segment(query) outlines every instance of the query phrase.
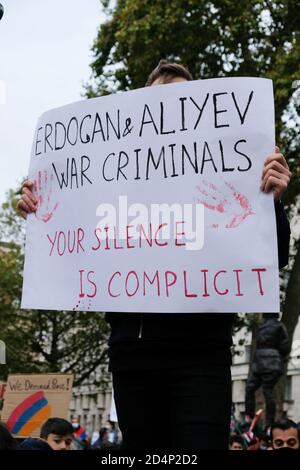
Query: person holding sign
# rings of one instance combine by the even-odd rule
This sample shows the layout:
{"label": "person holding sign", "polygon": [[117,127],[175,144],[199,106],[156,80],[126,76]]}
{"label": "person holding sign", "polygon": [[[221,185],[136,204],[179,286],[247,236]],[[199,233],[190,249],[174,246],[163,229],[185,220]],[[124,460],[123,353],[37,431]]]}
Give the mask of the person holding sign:
{"label": "person holding sign", "polygon": [[[233,313],[128,313],[112,312],[105,315],[111,327],[111,333],[109,341],[109,368],[113,376],[113,386],[119,425],[122,432],[124,448],[132,450],[164,451],[169,450],[194,450],[227,449],[230,422],[231,400],[231,374],[230,376]],[[276,216],[279,266],[283,267],[288,263],[289,240],[290,233],[289,224],[280,200],[288,185],[291,175],[286,160],[277,147],[274,152],[266,158],[261,183],[261,191],[266,192],[273,191]],[[147,86],[161,85],[193,80],[187,69],[180,65],[161,61],[158,66],[149,76]],[[33,194],[33,183],[27,180],[23,185],[22,196],[18,204],[19,213],[24,217],[37,210],[37,200]],[[167,432],[158,432],[157,425],[158,418],[166,423]]]}

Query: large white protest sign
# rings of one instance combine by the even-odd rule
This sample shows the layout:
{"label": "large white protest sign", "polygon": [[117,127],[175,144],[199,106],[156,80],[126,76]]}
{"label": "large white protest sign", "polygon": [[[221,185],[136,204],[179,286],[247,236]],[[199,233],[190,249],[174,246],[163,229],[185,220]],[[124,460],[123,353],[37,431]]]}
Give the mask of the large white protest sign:
{"label": "large white protest sign", "polygon": [[38,210],[28,218],[22,306],[26,308],[134,312],[191,312],[278,311],[279,303],[276,227],[273,197],[259,191],[264,159],[275,150],[272,84],[270,80],[254,78],[222,78],[156,86],[79,102],[47,112],[39,120],[33,143],[29,176],[35,183],[35,192],[39,200]]}

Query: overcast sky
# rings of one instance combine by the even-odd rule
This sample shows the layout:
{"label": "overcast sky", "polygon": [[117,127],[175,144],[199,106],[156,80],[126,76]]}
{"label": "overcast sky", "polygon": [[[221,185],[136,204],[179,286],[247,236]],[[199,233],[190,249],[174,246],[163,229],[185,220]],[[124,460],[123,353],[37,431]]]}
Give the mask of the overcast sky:
{"label": "overcast sky", "polygon": [[[46,110],[81,99],[84,83],[90,78],[91,72],[89,65],[92,60],[91,46],[95,38],[99,24],[105,19],[101,9],[101,0],[0,0],[5,10],[4,15],[0,23],[0,159],[1,163],[0,176],[0,204],[5,200],[5,194],[8,189],[17,187],[17,185],[28,172],[31,144],[38,117]],[[6,99],[4,100],[4,86],[6,90]]]}

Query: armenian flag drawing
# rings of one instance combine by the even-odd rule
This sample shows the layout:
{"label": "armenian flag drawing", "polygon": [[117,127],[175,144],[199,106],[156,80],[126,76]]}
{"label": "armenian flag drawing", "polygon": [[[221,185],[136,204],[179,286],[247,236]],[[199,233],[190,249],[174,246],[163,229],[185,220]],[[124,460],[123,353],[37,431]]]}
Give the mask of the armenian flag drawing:
{"label": "armenian flag drawing", "polygon": [[12,374],[7,377],[5,392],[3,402],[3,408],[1,412],[1,420],[5,423],[12,434],[18,437],[39,437],[42,425],[51,417],[58,417],[68,419],[70,402],[72,394],[73,381],[74,377],[73,374],[50,373],[48,374]]}
{"label": "armenian flag drawing", "polygon": [[12,434],[16,435],[29,436],[47,420],[51,415],[51,407],[43,391],[39,391],[24,399],[11,413],[6,423],[9,430]]}

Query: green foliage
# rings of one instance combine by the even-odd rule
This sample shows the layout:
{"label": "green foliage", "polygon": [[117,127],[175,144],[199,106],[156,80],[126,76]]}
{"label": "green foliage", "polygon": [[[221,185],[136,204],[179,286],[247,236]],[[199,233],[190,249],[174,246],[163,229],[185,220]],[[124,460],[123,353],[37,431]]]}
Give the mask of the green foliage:
{"label": "green foliage", "polygon": [[293,92],[292,81],[299,78],[299,9],[296,2],[288,0],[249,0],[237,2],[233,0],[216,0],[209,2],[202,0],[155,0],[150,2],[146,0],[118,0],[107,21],[101,25],[93,47],[95,58],[92,67],[97,85],[88,89],[88,94],[101,94],[119,90],[125,90],[144,86],[148,74],[157,64],[162,57],[185,64],[196,78],[208,78],[224,76],[261,76],[273,78],[274,82],[278,115],[279,119]]}
{"label": "green foliage", "polygon": [[299,193],[300,169],[298,156],[300,128],[299,116],[300,100],[300,8],[294,0],[243,0],[239,2],[232,0],[214,0],[209,2],[202,0],[119,0],[115,2],[104,1],[108,18],[100,27],[93,48],[95,60],[92,64],[94,79],[85,89],[88,97],[101,95],[117,91],[143,87],[150,72],[162,58],[182,63],[188,67],[195,79],[228,76],[253,76],[273,78],[276,106],[276,126],[278,142],[289,161],[294,176],[286,197],[287,203],[292,204]]}
{"label": "green foliage", "polygon": [[16,206],[20,195],[20,191],[16,191],[10,190],[7,195],[7,198],[0,208],[0,242],[10,243],[23,249],[24,245],[25,235],[25,224],[24,220],[20,217],[16,217]]}

